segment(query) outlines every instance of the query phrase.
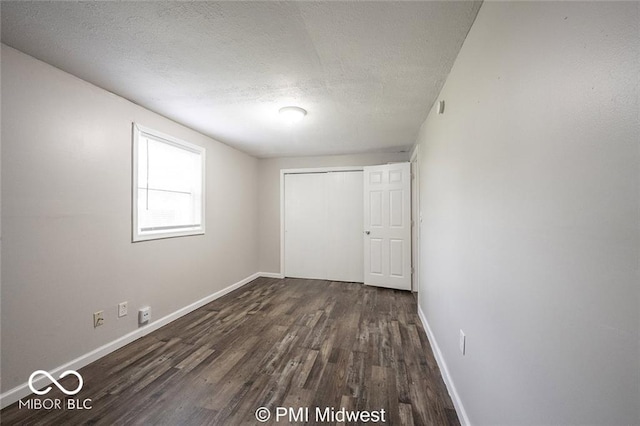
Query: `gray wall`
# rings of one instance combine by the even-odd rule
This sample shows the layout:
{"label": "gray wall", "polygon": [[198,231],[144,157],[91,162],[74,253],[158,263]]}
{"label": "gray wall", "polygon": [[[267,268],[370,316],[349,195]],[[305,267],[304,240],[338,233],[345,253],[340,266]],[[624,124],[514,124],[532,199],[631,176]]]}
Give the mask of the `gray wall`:
{"label": "gray wall", "polygon": [[[2,391],[7,390],[26,381],[35,369],[49,370],[136,329],[138,306],[152,306],[152,319],[158,319],[253,274],[258,271],[257,210],[257,160],[10,48],[2,45],[2,226],[3,230],[2,277]],[[131,243],[131,122],[136,122],[205,147],[207,151],[206,235]],[[92,313],[104,309],[105,325],[96,329],[92,326]],[[129,301],[129,316],[117,319],[117,303]]]}
{"label": "gray wall", "polygon": [[[432,110],[420,133],[421,208],[423,213],[419,301],[436,339],[472,424],[640,424],[639,286],[640,208],[638,3],[485,2],[440,95],[447,102],[444,116]],[[459,328],[467,334],[467,355],[463,357],[458,350]]]}
{"label": "gray wall", "polygon": [[388,162],[409,161],[410,153],[397,153],[361,154],[329,156],[272,158],[259,160],[258,171],[258,204],[260,209],[259,216],[259,260],[261,272],[280,273],[280,169],[327,167],[358,166],[384,164]]}

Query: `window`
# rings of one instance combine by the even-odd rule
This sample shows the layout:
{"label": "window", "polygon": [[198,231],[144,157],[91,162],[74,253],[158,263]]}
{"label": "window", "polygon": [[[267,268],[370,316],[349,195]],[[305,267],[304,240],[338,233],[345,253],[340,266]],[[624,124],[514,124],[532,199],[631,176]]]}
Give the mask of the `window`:
{"label": "window", "polygon": [[182,236],[204,234],[205,230],[204,199],[205,149],[138,125],[134,123],[133,150],[133,242],[137,241]]}

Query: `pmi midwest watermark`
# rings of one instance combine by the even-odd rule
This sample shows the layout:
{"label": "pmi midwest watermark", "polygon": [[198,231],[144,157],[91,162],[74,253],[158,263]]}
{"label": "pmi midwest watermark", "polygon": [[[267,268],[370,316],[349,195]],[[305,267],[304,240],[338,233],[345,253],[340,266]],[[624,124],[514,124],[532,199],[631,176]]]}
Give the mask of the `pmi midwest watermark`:
{"label": "pmi midwest watermark", "polygon": [[[63,399],[55,398],[30,398],[28,399],[19,401],[19,409],[48,410],[88,410],[92,409],[92,399],[82,399],[67,398]],[[52,390],[52,386],[48,386],[41,390],[36,389],[34,383],[38,377],[44,376],[50,380],[52,385],[54,385],[63,393],[68,396],[74,396],[80,392],[84,384],[82,376],[76,370],[69,370],[62,372],[58,378],[59,380],[71,375],[75,376],[79,382],[76,388],[69,390],[64,387],[49,373],[43,370],[36,370],[30,376],[28,382],[28,386],[33,393],[40,396],[46,395]]]}
{"label": "pmi midwest watermark", "polygon": [[317,407],[313,410],[308,407],[283,407],[279,406],[271,410],[266,407],[260,407],[255,412],[255,417],[258,421],[263,423],[269,421],[274,413],[273,419],[276,423],[281,421],[289,423],[299,422],[332,423],[386,423],[386,412],[384,409],[376,410],[349,410],[343,407],[338,409],[331,407]]}

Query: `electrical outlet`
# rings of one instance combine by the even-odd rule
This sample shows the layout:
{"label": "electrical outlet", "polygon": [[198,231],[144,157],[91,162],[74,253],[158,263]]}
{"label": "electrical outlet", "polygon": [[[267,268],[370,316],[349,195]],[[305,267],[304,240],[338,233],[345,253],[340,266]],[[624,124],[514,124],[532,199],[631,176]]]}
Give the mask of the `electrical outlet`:
{"label": "electrical outlet", "polygon": [[93,314],[93,320],[94,328],[98,327],[103,325],[104,323],[103,311],[98,311]]}
{"label": "electrical outlet", "polygon": [[122,317],[127,315],[128,311],[128,302],[126,301],[118,304],[118,317]]}
{"label": "electrical outlet", "polygon": [[139,324],[141,324],[148,323],[151,317],[151,308],[147,306],[147,307],[140,308],[139,313]]}
{"label": "electrical outlet", "polygon": [[459,342],[459,348],[462,355],[465,355],[466,345],[466,336],[464,332],[460,329]]}

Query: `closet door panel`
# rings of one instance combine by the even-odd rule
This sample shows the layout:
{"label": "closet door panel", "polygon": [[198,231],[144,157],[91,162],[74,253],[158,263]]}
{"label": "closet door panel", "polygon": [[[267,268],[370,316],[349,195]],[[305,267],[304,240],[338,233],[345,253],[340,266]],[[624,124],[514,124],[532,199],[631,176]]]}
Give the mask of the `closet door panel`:
{"label": "closet door panel", "polygon": [[285,211],[284,215],[285,229],[285,276],[292,277],[323,279],[327,279],[327,229],[328,225],[327,210],[327,200],[326,173],[311,173],[307,174],[285,174]]}
{"label": "closet door panel", "polygon": [[327,240],[327,279],[338,281],[363,282],[364,278],[363,214],[363,171],[354,171],[352,172],[334,172],[326,174],[327,187],[328,224],[326,236]]}

